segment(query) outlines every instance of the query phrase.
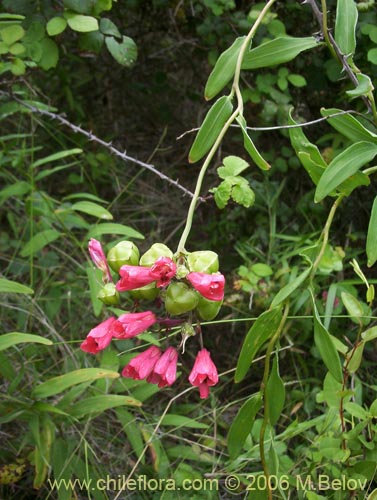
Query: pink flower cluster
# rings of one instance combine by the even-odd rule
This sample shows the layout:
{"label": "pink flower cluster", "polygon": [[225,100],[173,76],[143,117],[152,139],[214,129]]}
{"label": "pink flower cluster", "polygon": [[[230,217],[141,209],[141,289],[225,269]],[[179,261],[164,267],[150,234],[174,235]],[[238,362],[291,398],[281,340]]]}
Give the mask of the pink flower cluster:
{"label": "pink flower cluster", "polygon": [[[145,331],[158,321],[155,315],[151,310],[137,313],[125,313],[116,318],[112,316],[101,323],[91,330],[80,347],[85,352],[96,354],[107,347],[113,338],[120,339],[130,339]],[[172,385],[176,379],[178,356],[178,351],[173,347],[168,347],[164,353],[157,346],[152,346],[134,358],[123,368],[122,375],[137,380],[146,380],[151,383],[157,384],[160,388]],[[138,289],[155,282],[157,288],[166,287],[176,275],[177,267],[174,261],[168,257],[158,257],[151,267],[124,265],[119,268],[120,279],[115,286],[116,290],[120,292]],[[207,398],[209,394],[209,388],[218,383],[218,374],[209,352],[203,348],[198,353],[193,367],[189,377],[189,383],[199,388],[200,398]],[[209,274],[198,272],[189,272],[186,277],[191,286],[205,298],[212,301],[223,301],[225,280],[221,273]],[[94,264],[102,271],[104,283],[113,283],[112,275],[100,243],[92,238],[89,243],[89,253]],[[161,319],[161,325],[166,321],[175,321]]]}

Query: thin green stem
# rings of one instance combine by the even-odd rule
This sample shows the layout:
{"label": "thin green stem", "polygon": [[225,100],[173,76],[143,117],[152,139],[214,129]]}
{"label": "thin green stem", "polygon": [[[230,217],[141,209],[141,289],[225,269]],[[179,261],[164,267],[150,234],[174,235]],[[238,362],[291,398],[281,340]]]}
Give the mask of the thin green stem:
{"label": "thin green stem", "polygon": [[327,12],[327,7],[326,0],[321,0],[322,14],[322,28],[325,41],[332,55],[335,59],[338,59],[338,56],[331,42],[329,35],[328,27]]}
{"label": "thin green stem", "polygon": [[311,273],[311,279],[313,279],[321,259],[323,257],[329,237],[329,233],[333,219],[335,215],[336,211],[344,196],[345,195],[340,195],[335,201],[332,206],[329,213],[327,220],[321,235],[320,239],[322,239],[322,244],[319,252],[317,256],[315,261],[314,261]]}
{"label": "thin green stem", "polygon": [[254,24],[245,39],[241,47],[237,60],[232,88],[230,95],[232,97],[235,92],[237,99],[237,107],[228,120],[227,120],[210,150],[203,164],[199,173],[194,193],[189,207],[185,226],[177,248],[177,253],[184,253],[185,247],[191,228],[196,207],[199,197],[204,177],[212,159],[229,127],[238,115],[243,113],[243,102],[241,92],[239,86],[240,75],[242,63],[245,53],[249,46],[251,40],[266,14],[276,0],[269,0],[258,16]]}
{"label": "thin green stem", "polygon": [[262,425],[260,431],[260,437],[259,441],[260,455],[267,486],[268,486],[268,500],[272,500],[272,491],[269,487],[269,470],[266,459],[264,441],[265,443],[265,434],[269,418],[269,405],[267,389],[267,384],[270,371],[270,365],[271,355],[276,343],[279,338],[288,316],[289,308],[289,303],[287,302],[285,306],[284,312],[278,328],[268,345],[265,358],[264,372],[261,387],[261,392],[263,393],[264,413]]}

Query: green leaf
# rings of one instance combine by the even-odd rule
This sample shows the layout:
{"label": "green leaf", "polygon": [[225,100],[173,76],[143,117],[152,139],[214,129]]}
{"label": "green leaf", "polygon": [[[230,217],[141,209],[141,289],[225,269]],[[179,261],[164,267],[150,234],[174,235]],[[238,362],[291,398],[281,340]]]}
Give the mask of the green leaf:
{"label": "green leaf", "polygon": [[124,408],[118,408],[115,412],[120,422],[127,437],[128,441],[133,449],[137,457],[143,457],[139,459],[143,465],[145,462],[145,458],[142,454],[144,447],[144,443],[140,429],[140,425],[137,421],[137,417],[134,416],[128,411]]}
{"label": "green leaf", "polygon": [[19,181],[15,183],[10,185],[9,185],[0,191],[0,206],[7,200],[12,197],[16,196],[17,197],[22,198],[24,194],[27,194],[32,188],[31,184],[25,181]]}
{"label": "green leaf", "polygon": [[329,333],[320,320],[314,297],[312,294],[314,329],[314,340],[315,344],[326,367],[337,382],[342,383],[343,379],[342,369],[340,359],[338,353]]}
{"label": "green leaf", "polygon": [[370,142],[363,141],[352,144],[344,151],[335,157],[323,173],[316,189],[315,198],[315,202],[319,202],[334,190],[343,182],[354,174],[364,165],[373,159],[377,153],[377,145]]}
{"label": "green leaf", "polygon": [[229,179],[222,182],[221,182],[219,186],[211,190],[214,194],[215,203],[219,209],[224,209],[227,204],[230,198],[232,189],[232,184]]}
{"label": "green leaf", "polygon": [[377,65],[377,48],[371,48],[367,53],[367,60],[372,63],[372,64]]}
{"label": "green leaf", "polygon": [[307,84],[306,79],[302,76],[298,74],[289,74],[287,77],[288,80],[293,86],[298,87],[303,87]]}
{"label": "green leaf", "polygon": [[[373,142],[377,143],[377,134],[373,133],[366,128],[353,116],[349,114],[345,114],[337,116],[328,119],[327,122],[336,130],[354,142],[366,141]],[[341,112],[342,110],[336,108],[332,108],[326,109],[322,108],[321,111],[322,116],[329,116],[333,114]]]}
{"label": "green leaf", "polygon": [[275,355],[270,375],[267,383],[266,392],[266,396],[268,401],[269,415],[269,419],[271,426],[275,425],[281,415],[284,406],[285,398],[285,387],[283,382],[279,374],[279,364],[278,357],[279,356]]}
{"label": "green leaf", "polygon": [[269,170],[271,167],[269,163],[264,159],[255,146],[247,131],[245,118],[242,116],[236,116],[236,120],[240,126],[243,135],[244,143],[244,147],[254,162],[260,169],[265,170]]}
{"label": "green leaf", "polygon": [[236,39],[231,46],[220,55],[207,81],[205,89],[205,99],[209,100],[216,96],[227,84],[231,80],[234,75],[238,56],[242,45],[245,39],[244,36]]}
{"label": "green leaf", "polygon": [[369,341],[373,340],[377,338],[377,327],[372,327],[361,334],[362,339],[366,342]]}
{"label": "green leaf", "polygon": [[282,317],[281,308],[275,308],[266,311],[259,316],[247,334],[243,343],[236,367],[235,380],[236,383],[242,381],[250,367],[257,353],[265,343],[268,340],[275,334]]}
{"label": "green leaf", "polygon": [[84,151],[83,150],[79,148],[73,148],[75,149],[66,150],[55,153],[43,158],[39,159],[32,163],[32,167],[35,168],[46,164],[55,161],[60,160],[69,156],[80,154]]}
{"label": "green leaf", "polygon": [[35,254],[54,241],[60,237],[64,234],[54,229],[48,229],[38,233],[29,240],[24,246],[20,253],[21,257],[27,257]]}
{"label": "green leaf", "polygon": [[125,236],[130,238],[139,239],[144,239],[144,236],[142,234],[130,227],[122,224],[114,223],[103,223],[97,225],[90,230],[87,236],[88,239],[92,238],[96,238],[105,234],[112,234]]}
{"label": "green leaf", "polygon": [[96,0],[64,0],[64,5],[66,9],[70,9],[81,14],[89,14],[91,11],[96,2]]}
{"label": "green leaf", "polygon": [[361,341],[356,347],[357,348],[352,348],[346,355],[346,360],[344,364],[344,365],[349,373],[355,373],[358,369],[359,368],[362,361],[365,344],[365,341]]}
{"label": "green leaf", "polygon": [[346,91],[346,94],[352,98],[358,97],[361,96],[366,96],[371,93],[374,89],[374,87],[370,78],[370,77],[364,74],[360,73],[359,72],[356,76],[359,83],[358,84],[356,88],[348,91]]}
{"label": "green leaf", "polygon": [[375,197],[373,204],[370,218],[368,228],[366,246],[366,251],[368,262],[368,267],[372,267],[377,260],[377,197]]}
{"label": "green leaf", "polygon": [[320,45],[314,37],[309,37],[297,38],[284,36],[264,43],[246,53],[242,63],[242,69],[247,70],[255,69],[278,65],[290,61],[302,52]]}
{"label": "green leaf", "polygon": [[47,22],[46,29],[49,36],[54,36],[58,35],[64,31],[66,29],[67,25],[67,21],[65,18],[56,16],[58,17],[54,17]]}
{"label": "green leaf", "polygon": [[227,441],[229,454],[231,459],[234,459],[238,457],[241,451],[246,439],[250,432],[251,432],[256,415],[262,405],[262,394],[259,392],[250,397],[242,406],[238,412],[231,425],[228,435]]}
{"label": "green leaf", "polygon": [[33,294],[34,292],[32,289],[20,283],[5,279],[6,278],[0,278],[0,293],[14,293],[29,294]]}
{"label": "green leaf", "polygon": [[37,335],[25,333],[16,332],[12,332],[6,334],[0,335],[0,351],[7,349],[11,347],[20,343],[37,343],[47,345],[52,345],[53,343],[52,341],[46,338]]}
{"label": "green leaf", "polygon": [[111,35],[115,37],[121,38],[121,36],[122,36],[117,27],[111,20],[106,18],[102,18],[100,21],[100,31],[105,35]]}
{"label": "green leaf", "polygon": [[189,153],[189,162],[194,163],[201,159],[210,149],[214,144],[226,122],[231,116],[233,109],[232,101],[230,96],[222,96],[215,102],[208,112],[197,134]]}
{"label": "green leaf", "polygon": [[107,378],[114,379],[119,377],[119,373],[117,372],[100,368],[85,368],[83,369],[75,370],[66,374],[52,378],[38,385],[33,391],[33,396],[37,398],[44,398],[58,394],[71,387],[89,381],[91,382],[103,378]]}
{"label": "green leaf", "polygon": [[71,208],[72,210],[82,212],[95,217],[102,219],[110,220],[114,218],[108,210],[101,206],[96,203],[89,201],[80,201],[74,204],[73,204]]}
{"label": "green leaf", "polygon": [[358,12],[355,0],[337,0],[337,5],[335,27],[335,39],[342,53],[346,56],[354,54],[356,46],[356,38],[355,34],[358,17]]}
{"label": "green leaf", "polygon": [[95,396],[75,402],[74,406],[65,410],[71,415],[77,418],[80,418],[92,413],[101,413],[109,409],[121,406],[130,406],[139,407],[143,404],[134,398],[129,396],[117,395],[111,395],[107,394],[105,395]]}
{"label": "green leaf", "polygon": [[70,28],[75,31],[83,33],[100,30],[97,19],[93,17],[66,11],[64,15]]}
{"label": "green leaf", "polygon": [[305,280],[309,275],[311,271],[311,267],[309,267],[298,276],[292,281],[286,285],[281,289],[279,291],[273,300],[270,307],[273,308],[277,306],[281,303],[293,293]]}
{"label": "green leaf", "polygon": [[168,414],[163,417],[161,424],[162,425],[176,427],[184,427],[198,429],[206,429],[209,427],[208,425],[187,417],[185,416],[172,414]]}
{"label": "green leaf", "polygon": [[367,411],[361,406],[358,404],[354,402],[348,402],[344,404],[344,409],[354,417],[364,420],[368,419],[369,415]]}
{"label": "green leaf", "polygon": [[325,169],[326,168],[317,163],[313,160],[309,153],[305,152],[298,152],[297,154],[303,166],[314,184],[317,185]]}
{"label": "green leaf", "polygon": [[362,306],[358,300],[351,294],[346,292],[342,292],[341,294],[341,298],[344,305],[348,313],[353,320],[357,320],[357,318],[361,318],[364,314],[364,310]]}
{"label": "green leaf", "polygon": [[240,181],[232,187],[231,194],[232,199],[237,203],[247,208],[251,207],[255,201],[255,192],[251,189],[247,180],[240,177]]}
{"label": "green leaf", "polygon": [[[289,134],[292,146],[297,154],[306,153],[314,163],[326,169],[327,164],[323,158],[317,146],[310,142],[305,135],[301,127],[289,128]],[[289,119],[289,124],[293,125],[297,124],[293,119],[290,112]]]}
{"label": "green leaf", "polygon": [[18,58],[14,58],[12,61],[11,68],[11,73],[12,71],[13,75],[18,76],[25,74],[26,68],[25,64],[22,60]]}
{"label": "green leaf", "polygon": [[130,37],[124,36],[122,37],[122,41],[118,42],[115,38],[111,36],[107,36],[105,40],[106,45],[110,53],[117,62],[123,66],[127,67],[131,67],[136,63],[138,53],[136,44]]}
{"label": "green leaf", "polygon": [[54,41],[48,38],[44,38],[40,43],[40,48],[42,53],[41,57],[38,61],[38,64],[42,69],[47,70],[56,67],[59,57],[59,52],[58,47]]}
{"label": "green leaf", "polygon": [[246,161],[239,157],[235,156],[229,156],[224,158],[223,162],[224,166],[220,166],[217,170],[217,172],[220,178],[225,179],[230,176],[236,176],[245,170],[250,165]]}
{"label": "green leaf", "polygon": [[98,299],[99,292],[103,288],[102,279],[102,271],[98,269],[94,267],[86,267],[86,271],[87,275],[90,295],[93,311],[95,316],[98,317],[102,310],[104,305],[102,301]]}
{"label": "green leaf", "polygon": [[15,24],[14,25],[8,26],[0,30],[0,35],[6,45],[10,46],[21,39],[22,39],[25,34],[25,32],[21,25]]}

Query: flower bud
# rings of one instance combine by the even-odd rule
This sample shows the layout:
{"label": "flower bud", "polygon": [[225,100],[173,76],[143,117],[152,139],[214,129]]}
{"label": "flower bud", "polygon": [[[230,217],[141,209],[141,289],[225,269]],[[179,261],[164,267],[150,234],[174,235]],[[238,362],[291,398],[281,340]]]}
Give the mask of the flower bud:
{"label": "flower bud", "polygon": [[149,250],[142,255],[139,262],[140,266],[151,267],[156,261],[160,257],[168,257],[172,260],[173,255],[172,251],[165,245],[161,243],[156,243],[151,246]]}
{"label": "flower bud", "polygon": [[209,274],[216,273],[219,269],[219,265],[218,256],[215,252],[211,251],[196,251],[188,254],[187,261],[189,268],[191,272],[200,272]]}
{"label": "flower bud", "polygon": [[209,300],[200,296],[197,308],[199,315],[202,319],[206,321],[210,321],[216,317],[222,305],[222,301],[215,301]]}
{"label": "flower bud", "polygon": [[143,300],[153,300],[158,296],[159,292],[159,291],[156,287],[156,283],[154,282],[140,288],[130,291],[130,293],[134,299]]}
{"label": "flower bud", "polygon": [[108,263],[113,270],[113,271],[118,272],[121,266],[126,265],[137,265],[139,258],[139,250],[133,242],[127,241],[121,241],[112,248],[110,250],[107,255],[107,259]]}
{"label": "flower bud", "polygon": [[119,295],[118,291],[117,291],[114,283],[108,283],[100,290],[97,296],[99,300],[101,300],[104,304],[109,306],[114,305],[118,305],[119,303]]}
{"label": "flower bud", "polygon": [[199,298],[198,294],[192,289],[184,283],[180,282],[175,282],[170,284],[167,290],[165,297],[165,305],[166,311],[170,314],[174,315],[178,315],[183,314],[192,310],[196,308]]}

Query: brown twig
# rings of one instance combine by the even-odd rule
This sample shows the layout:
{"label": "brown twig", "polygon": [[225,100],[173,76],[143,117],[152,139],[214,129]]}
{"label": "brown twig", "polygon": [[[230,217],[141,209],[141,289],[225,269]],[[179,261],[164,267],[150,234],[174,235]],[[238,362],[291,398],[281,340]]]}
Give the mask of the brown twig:
{"label": "brown twig", "polygon": [[[152,165],[127,155],[126,152],[122,152],[113,146],[112,142],[108,142],[98,137],[90,131],[84,129],[80,126],[74,124],[59,114],[57,114],[47,110],[38,108],[20,99],[12,94],[6,92],[0,91],[0,96],[7,96],[31,111],[33,113],[48,117],[49,118],[58,122],[72,130],[73,132],[78,133],[84,136],[89,140],[101,145],[107,149],[113,154],[125,162],[130,162],[140,166],[150,171],[162,179],[173,185],[192,198],[193,197],[193,193],[180,184],[177,180],[172,179],[158,170]],[[201,197],[200,201],[204,201]]]}

